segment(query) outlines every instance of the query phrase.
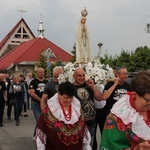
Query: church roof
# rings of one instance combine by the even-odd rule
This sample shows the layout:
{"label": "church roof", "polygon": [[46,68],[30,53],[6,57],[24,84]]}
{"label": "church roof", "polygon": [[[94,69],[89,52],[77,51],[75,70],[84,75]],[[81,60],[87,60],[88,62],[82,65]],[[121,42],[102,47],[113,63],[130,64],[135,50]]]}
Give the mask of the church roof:
{"label": "church roof", "polygon": [[[32,39],[36,37],[34,35],[33,33],[23,18],[22,17],[19,21],[10,31],[4,38],[0,43],[0,55],[4,52],[7,44],[8,44],[7,42],[9,41],[9,44],[12,44],[17,46],[18,45],[22,42],[27,41]],[[25,35],[21,35],[22,33],[21,33],[22,31],[26,33],[23,33]],[[17,36],[19,35],[20,37]],[[21,42],[19,42],[20,40]],[[20,29],[21,28],[23,29]]]}
{"label": "church roof", "polygon": [[19,64],[23,62],[37,62],[42,51],[45,50],[50,49],[53,54],[56,57],[50,58],[50,61],[57,62],[55,61],[61,60],[63,62],[68,62],[70,60],[71,56],[71,55],[64,50],[59,47],[47,39],[45,38],[36,38],[31,40],[30,40],[26,42],[22,43],[15,48],[0,59],[0,69],[7,69],[7,70],[13,66],[15,64]]}

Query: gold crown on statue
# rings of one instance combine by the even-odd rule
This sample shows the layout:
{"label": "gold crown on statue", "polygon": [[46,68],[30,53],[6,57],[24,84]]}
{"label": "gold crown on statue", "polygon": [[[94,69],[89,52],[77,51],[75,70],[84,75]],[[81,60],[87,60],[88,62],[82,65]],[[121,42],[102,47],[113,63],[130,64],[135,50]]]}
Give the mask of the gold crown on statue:
{"label": "gold crown on statue", "polygon": [[88,15],[88,11],[87,11],[85,6],[84,10],[81,11],[81,13],[82,17],[86,17]]}

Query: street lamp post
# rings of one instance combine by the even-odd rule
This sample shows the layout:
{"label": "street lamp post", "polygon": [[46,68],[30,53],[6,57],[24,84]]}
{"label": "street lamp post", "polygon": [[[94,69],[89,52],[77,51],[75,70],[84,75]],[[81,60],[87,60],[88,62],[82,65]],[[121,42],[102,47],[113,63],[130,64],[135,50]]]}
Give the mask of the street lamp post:
{"label": "street lamp post", "polygon": [[146,33],[150,33],[150,23],[147,23],[146,28],[145,26],[145,31]]}
{"label": "street lamp post", "polygon": [[98,59],[100,59],[100,55],[102,51],[102,48],[103,44],[102,43],[98,43],[98,49],[99,47],[98,55]]}

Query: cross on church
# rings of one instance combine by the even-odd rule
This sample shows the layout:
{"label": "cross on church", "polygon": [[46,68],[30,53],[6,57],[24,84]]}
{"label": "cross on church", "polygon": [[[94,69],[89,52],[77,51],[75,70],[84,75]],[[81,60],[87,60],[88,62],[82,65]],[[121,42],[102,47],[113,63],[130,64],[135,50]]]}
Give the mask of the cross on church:
{"label": "cross on church", "polygon": [[26,12],[28,11],[26,11],[21,8],[22,9],[17,11],[21,13],[21,18],[23,18],[23,13]]}

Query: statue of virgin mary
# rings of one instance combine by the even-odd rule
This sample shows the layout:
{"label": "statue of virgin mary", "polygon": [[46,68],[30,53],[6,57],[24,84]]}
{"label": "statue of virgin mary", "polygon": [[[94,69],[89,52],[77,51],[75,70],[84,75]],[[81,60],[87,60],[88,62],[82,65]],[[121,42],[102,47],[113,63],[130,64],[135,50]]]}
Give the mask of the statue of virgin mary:
{"label": "statue of virgin mary", "polygon": [[88,13],[86,10],[86,7],[85,9],[81,11],[81,15],[82,15],[78,25],[77,32],[76,48],[76,62],[74,63],[86,63],[91,61],[92,60],[91,55],[91,47],[90,36],[88,28],[86,24],[86,17]]}

